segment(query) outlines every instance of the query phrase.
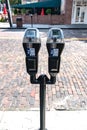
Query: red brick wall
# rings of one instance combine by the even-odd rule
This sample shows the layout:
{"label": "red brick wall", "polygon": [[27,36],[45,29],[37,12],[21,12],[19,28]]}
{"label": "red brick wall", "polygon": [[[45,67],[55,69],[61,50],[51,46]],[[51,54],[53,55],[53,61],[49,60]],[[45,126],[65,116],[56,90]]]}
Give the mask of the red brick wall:
{"label": "red brick wall", "polygon": [[[66,0],[65,14],[57,15],[44,15],[46,16],[36,15],[37,14],[33,15],[33,23],[36,24],[71,24],[71,20],[72,10],[72,4],[73,0]],[[22,17],[23,21],[23,23],[28,24],[32,23],[31,22],[31,17],[28,15],[16,15],[18,16],[13,16],[13,23],[16,23],[16,18],[18,17]]]}
{"label": "red brick wall", "polygon": [[72,12],[72,8],[73,0],[66,0],[66,4],[65,8],[66,6],[65,11],[65,19],[64,17],[65,20],[66,25],[67,24],[71,24],[71,20]]}

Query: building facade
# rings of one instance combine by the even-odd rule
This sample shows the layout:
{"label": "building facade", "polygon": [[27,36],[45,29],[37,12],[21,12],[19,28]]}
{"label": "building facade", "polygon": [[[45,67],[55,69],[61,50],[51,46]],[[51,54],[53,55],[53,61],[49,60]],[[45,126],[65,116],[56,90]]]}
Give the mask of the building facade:
{"label": "building facade", "polygon": [[[61,3],[58,7],[58,9],[56,6],[55,8],[55,12],[56,12],[53,16],[53,13],[52,15],[48,15],[47,17],[47,15],[41,16],[41,12],[40,14],[34,14],[33,17],[33,23],[36,24],[71,24],[71,20],[72,8],[72,1],[74,0],[61,0]],[[23,22],[23,23],[27,23],[28,22],[29,23],[31,21],[29,17],[29,16],[22,15],[21,18],[22,16]],[[57,11],[59,11],[60,13],[59,9],[61,10],[61,12],[60,15],[58,15]],[[46,10],[47,9],[49,9],[49,5],[48,4],[48,8],[46,6]],[[13,17],[13,19],[17,19],[15,18]],[[53,0],[51,3],[51,5],[53,1],[54,2]],[[51,0],[47,0],[49,1]],[[59,1],[60,3],[60,0]]]}
{"label": "building facade", "polygon": [[72,14],[71,23],[74,24],[87,24],[87,0],[73,0],[72,9]]}
{"label": "building facade", "polygon": [[[56,24],[87,24],[87,0],[61,0],[61,15],[56,16],[56,15],[51,17],[52,20],[51,23]],[[30,3],[35,2],[42,1],[46,1],[44,0],[22,0],[22,4]],[[51,24],[49,22],[49,20],[45,22],[45,19],[44,19],[40,17],[40,19],[36,22],[40,21],[38,22],[42,21],[40,22],[45,23]],[[3,7],[1,3],[0,4],[0,14],[4,13],[3,12]]]}
{"label": "building facade", "polygon": [[[65,10],[64,13],[65,11],[64,15],[63,20],[64,18],[64,24],[87,24],[87,0],[61,0],[62,3],[63,1],[65,6]],[[62,17],[62,14],[61,15]]]}
{"label": "building facade", "polygon": [[[33,15],[33,21],[34,23],[45,24],[87,24],[87,0],[61,0],[61,14],[59,15],[52,15],[48,16],[44,15],[44,16],[34,14],[36,15]],[[22,16],[24,20],[24,23],[26,23],[30,21],[30,18],[27,16]],[[21,0],[26,2],[24,3],[26,3],[30,1],[30,2],[33,1],[31,2],[42,1],[46,1],[44,0],[23,0]]]}

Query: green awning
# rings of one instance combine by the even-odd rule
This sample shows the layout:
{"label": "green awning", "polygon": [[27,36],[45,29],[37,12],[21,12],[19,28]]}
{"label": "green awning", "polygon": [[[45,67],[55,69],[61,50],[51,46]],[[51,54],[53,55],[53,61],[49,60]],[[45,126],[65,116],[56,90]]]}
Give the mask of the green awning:
{"label": "green awning", "polygon": [[50,0],[46,1],[38,2],[27,4],[25,4],[13,5],[12,8],[20,8],[18,9],[27,8],[25,9],[32,8],[57,8],[61,6],[61,0]]}

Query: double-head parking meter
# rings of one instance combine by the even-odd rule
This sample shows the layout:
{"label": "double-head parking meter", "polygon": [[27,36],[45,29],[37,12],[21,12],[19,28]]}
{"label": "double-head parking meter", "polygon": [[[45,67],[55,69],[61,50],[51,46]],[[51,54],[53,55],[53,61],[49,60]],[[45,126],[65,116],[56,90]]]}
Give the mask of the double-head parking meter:
{"label": "double-head parking meter", "polygon": [[35,75],[37,73],[38,67],[38,54],[41,44],[40,35],[39,34],[39,30],[35,28],[29,28],[25,30],[24,38],[23,39],[23,46],[26,56],[26,66],[28,74],[33,75]]}
{"label": "double-head parking meter", "polygon": [[60,66],[61,54],[64,47],[64,38],[63,31],[61,29],[57,28],[53,28],[49,30],[48,34],[47,43],[46,44],[49,55],[48,60],[48,66],[49,74],[54,77],[55,77],[58,72],[59,72]]}
{"label": "double-head parking meter", "polygon": [[46,75],[43,74],[41,75],[36,79],[36,75],[38,68],[38,54],[41,44],[40,36],[39,34],[39,30],[35,28],[29,28],[25,31],[23,41],[23,46],[26,56],[26,65],[27,71],[30,76],[30,79],[31,83],[36,84],[40,84],[40,130],[46,130],[45,127],[45,106],[46,90],[46,84],[54,84],[56,81],[56,76],[59,71],[60,67],[61,54],[63,50],[64,46],[64,40],[63,42],[64,38],[63,31],[61,29],[57,28],[53,28],[49,30],[48,35],[47,42],[46,44],[49,56],[48,59],[48,68],[50,76],[50,80]]}

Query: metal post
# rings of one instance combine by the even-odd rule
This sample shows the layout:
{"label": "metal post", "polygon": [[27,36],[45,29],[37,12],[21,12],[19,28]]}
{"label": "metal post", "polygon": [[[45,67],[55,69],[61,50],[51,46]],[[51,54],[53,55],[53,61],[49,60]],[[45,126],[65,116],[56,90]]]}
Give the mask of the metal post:
{"label": "metal post", "polygon": [[12,22],[13,24],[12,19],[11,12],[9,0],[6,0],[6,5],[8,16],[10,27],[12,27]]}
{"label": "metal post", "polygon": [[33,15],[31,13],[30,17],[31,15],[31,28],[33,28]]}
{"label": "metal post", "polygon": [[45,127],[45,106],[46,92],[46,75],[41,75],[40,78],[40,130],[46,130]]}

